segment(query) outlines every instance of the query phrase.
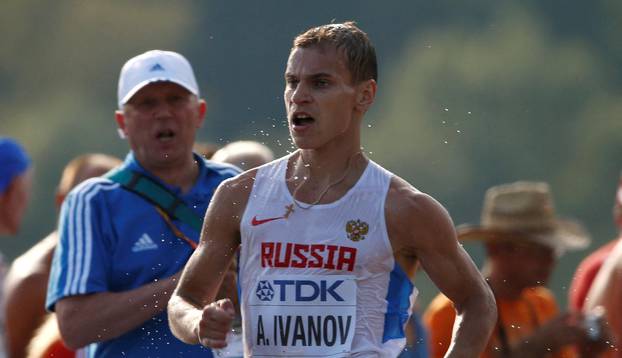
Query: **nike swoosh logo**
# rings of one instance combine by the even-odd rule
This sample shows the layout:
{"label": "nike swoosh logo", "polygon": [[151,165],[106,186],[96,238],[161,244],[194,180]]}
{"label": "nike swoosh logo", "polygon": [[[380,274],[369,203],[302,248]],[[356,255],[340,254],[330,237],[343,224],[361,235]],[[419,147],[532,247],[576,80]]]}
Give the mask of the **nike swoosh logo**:
{"label": "nike swoosh logo", "polygon": [[283,217],[278,217],[263,219],[257,219],[256,215],[255,217],[252,218],[251,224],[252,226],[256,226],[272,221],[280,219],[283,219]]}

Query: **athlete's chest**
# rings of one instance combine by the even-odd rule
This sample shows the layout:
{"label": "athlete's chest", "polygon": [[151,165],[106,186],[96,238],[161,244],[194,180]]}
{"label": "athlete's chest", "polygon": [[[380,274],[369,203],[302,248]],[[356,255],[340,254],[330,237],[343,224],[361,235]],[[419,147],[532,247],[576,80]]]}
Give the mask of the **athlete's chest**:
{"label": "athlete's chest", "polygon": [[247,250],[248,255],[242,255],[249,263],[274,272],[297,271],[312,271],[318,274],[328,274],[351,273],[361,269],[369,270],[378,265],[384,266],[385,260],[390,261],[391,251],[389,246],[383,218],[379,210],[348,210],[341,206],[304,209],[290,204],[271,208],[258,206],[256,211],[248,211],[242,224],[242,250]]}

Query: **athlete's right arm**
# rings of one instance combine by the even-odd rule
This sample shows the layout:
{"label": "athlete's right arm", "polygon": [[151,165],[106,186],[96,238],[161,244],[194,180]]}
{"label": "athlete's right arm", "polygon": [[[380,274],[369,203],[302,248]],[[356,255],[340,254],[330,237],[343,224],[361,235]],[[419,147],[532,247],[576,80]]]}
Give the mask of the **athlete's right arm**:
{"label": "athlete's right arm", "polygon": [[183,270],[179,284],[168,304],[169,323],[172,331],[177,338],[189,344],[199,343],[214,348],[221,348],[226,346],[225,338],[234,316],[233,304],[227,299],[214,302],[219,287],[240,243],[240,222],[253,185],[255,171],[250,171],[222,183],[217,190],[210,204],[205,217],[200,243]]}
{"label": "athlete's right arm", "polygon": [[446,209],[429,195],[419,192],[402,179],[394,177],[387,196],[386,207],[387,228],[396,259],[404,267],[409,267],[414,262],[418,262],[442,293],[453,302],[456,312],[456,317],[452,339],[445,357],[477,357],[484,350],[497,318],[496,304],[491,291],[475,265],[464,249],[458,243],[453,223]]}

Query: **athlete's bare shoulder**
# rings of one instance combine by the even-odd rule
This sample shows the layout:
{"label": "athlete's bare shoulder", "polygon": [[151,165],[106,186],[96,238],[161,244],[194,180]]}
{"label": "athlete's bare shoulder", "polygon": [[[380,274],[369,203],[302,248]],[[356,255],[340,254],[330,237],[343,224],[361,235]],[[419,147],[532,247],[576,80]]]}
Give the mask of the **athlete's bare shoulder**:
{"label": "athlete's bare shoulder", "polygon": [[451,245],[455,239],[455,233],[452,221],[447,211],[439,202],[429,195],[420,191],[400,177],[393,176],[388,193],[385,206],[385,215],[387,223],[387,228],[392,245],[395,252],[416,258],[431,245],[442,245],[446,242]]}
{"label": "athlete's bare shoulder", "polygon": [[239,192],[246,192],[250,193],[252,189],[258,170],[259,169],[255,168],[244,172],[234,177],[229,178],[223,181],[220,186],[228,191]]}
{"label": "athlete's bare shoulder", "polygon": [[392,177],[387,197],[386,208],[388,212],[398,219],[402,217],[410,218],[413,216],[421,217],[426,220],[437,215],[448,215],[443,206],[431,196],[417,189],[405,180],[397,176]]}
{"label": "athlete's bare shoulder", "polygon": [[[216,212],[225,210],[229,214],[233,214],[237,216],[242,214],[245,208],[254,184],[258,169],[251,169],[231,178],[224,180],[218,187],[208,208],[208,213],[212,211]],[[213,207],[213,210],[209,210]]]}

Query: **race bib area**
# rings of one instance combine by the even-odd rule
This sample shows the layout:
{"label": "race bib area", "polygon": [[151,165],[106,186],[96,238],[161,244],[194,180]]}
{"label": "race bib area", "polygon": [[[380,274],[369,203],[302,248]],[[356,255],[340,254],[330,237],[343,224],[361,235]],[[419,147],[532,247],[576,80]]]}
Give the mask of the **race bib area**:
{"label": "race bib area", "polygon": [[356,317],[356,294],[357,288],[354,276],[346,275],[272,275],[259,277],[249,298],[248,304],[251,334],[247,336],[252,347],[252,356],[257,357],[345,357],[349,355],[354,334]]}

